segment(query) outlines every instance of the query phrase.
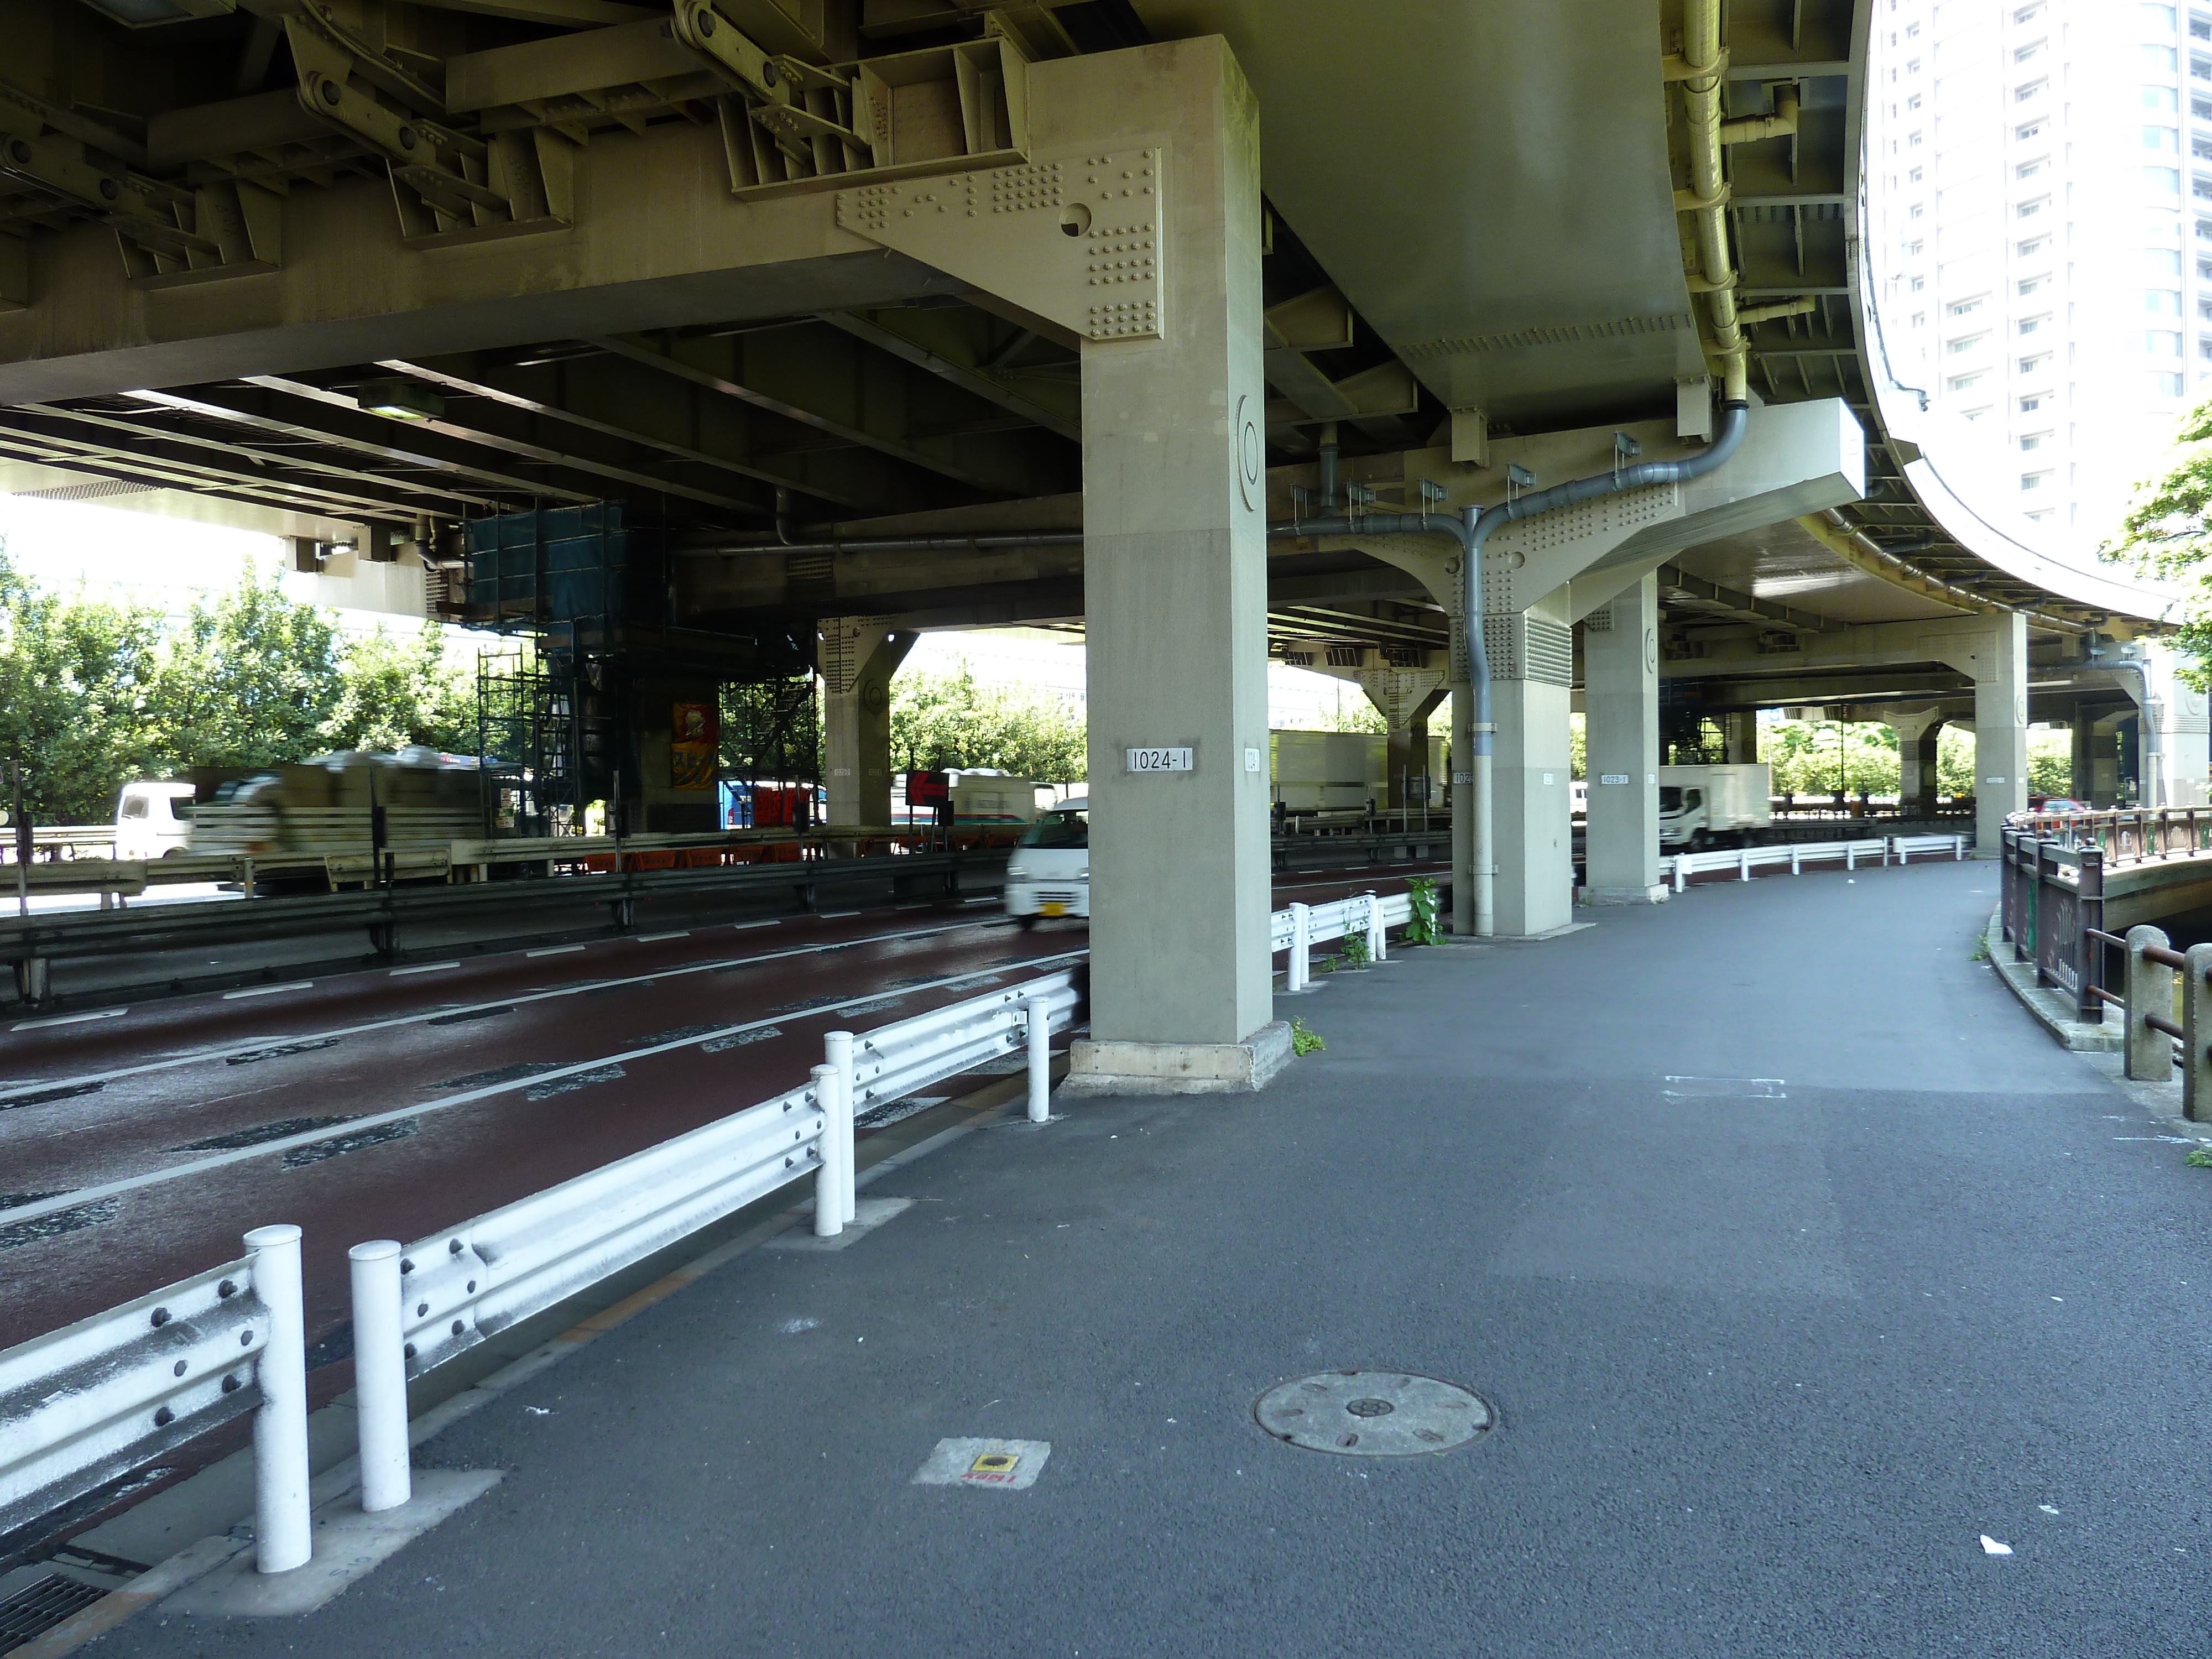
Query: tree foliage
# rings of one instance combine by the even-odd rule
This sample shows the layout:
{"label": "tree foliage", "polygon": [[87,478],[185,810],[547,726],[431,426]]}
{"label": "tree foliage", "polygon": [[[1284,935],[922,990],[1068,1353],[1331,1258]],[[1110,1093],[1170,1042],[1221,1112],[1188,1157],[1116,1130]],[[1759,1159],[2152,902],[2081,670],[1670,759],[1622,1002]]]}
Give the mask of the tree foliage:
{"label": "tree foliage", "polygon": [[2184,617],[2176,642],[2188,659],[2179,670],[2182,678],[2202,690],[2212,683],[2212,400],[2191,410],[2179,425],[2164,474],[2140,484],[2118,533],[2098,549],[2106,561],[2133,564],[2140,573],[2179,586],[2184,594]]}
{"label": "tree foliage", "polygon": [[26,769],[26,805],[38,822],[99,823],[111,817],[122,784],[148,775],[181,775],[196,765],[269,766],[341,748],[393,749],[413,742],[465,752],[476,748],[473,693],[465,673],[447,665],[434,624],[409,640],[381,630],[346,641],[323,611],[286,599],[277,581],[248,572],[231,592],[194,605],[173,624],[143,605],[42,590],[12,568],[0,547],[0,757]]}
{"label": "tree foliage", "polygon": [[1044,782],[1074,782],[1087,776],[1086,727],[1084,717],[1060,698],[1048,693],[982,685],[963,659],[947,674],[903,674],[892,681],[890,749],[894,764],[910,769],[990,768]]}

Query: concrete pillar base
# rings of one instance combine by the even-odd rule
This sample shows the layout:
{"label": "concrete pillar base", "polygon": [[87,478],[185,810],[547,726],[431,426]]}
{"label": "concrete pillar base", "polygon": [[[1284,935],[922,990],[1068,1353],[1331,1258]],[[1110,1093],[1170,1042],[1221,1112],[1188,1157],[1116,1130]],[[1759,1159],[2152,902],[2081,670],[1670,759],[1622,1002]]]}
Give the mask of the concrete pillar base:
{"label": "concrete pillar base", "polygon": [[1082,1097],[1250,1092],[1265,1086],[1293,1058],[1289,1024],[1277,1020],[1264,1026],[1240,1044],[1213,1044],[1078,1039],[1071,1044],[1069,1070],[1055,1092],[1064,1096]]}
{"label": "concrete pillar base", "polygon": [[1645,887],[1583,887],[1577,890],[1576,903],[1587,906],[1608,906],[1655,904],[1668,902],[1673,890],[1662,882]]}

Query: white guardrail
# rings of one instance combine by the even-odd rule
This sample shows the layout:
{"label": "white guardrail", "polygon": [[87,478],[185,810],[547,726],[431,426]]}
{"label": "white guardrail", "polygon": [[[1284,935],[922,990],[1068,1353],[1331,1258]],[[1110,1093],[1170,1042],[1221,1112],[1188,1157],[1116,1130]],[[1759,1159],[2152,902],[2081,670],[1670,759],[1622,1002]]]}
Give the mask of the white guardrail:
{"label": "white guardrail", "polygon": [[[854,1116],[1024,1049],[1029,1120],[1048,1120],[1050,1037],[1078,1022],[1080,969],[1072,967],[861,1034],[831,1032],[808,1084],[591,1172],[410,1243],[372,1240],[349,1252],[362,1508],[372,1512],[404,1504],[411,1494],[406,1382],[786,1185],[813,1179],[813,1232],[835,1237],[855,1215]],[[246,1409],[254,1409],[257,1566],[276,1573],[305,1564],[312,1553],[300,1228],[281,1224],[246,1235],[250,1254],[0,1354],[0,1537],[17,1533]],[[1272,948],[1290,950],[1293,981],[1303,986],[1310,945],[1360,933],[1375,960],[1386,955],[1386,929],[1412,920],[1408,897],[1367,894],[1320,906],[1295,905],[1272,916]]]}
{"label": "white guardrail", "polygon": [[1660,860],[1661,876],[1678,893],[1684,892],[1689,875],[1721,871],[1735,871],[1743,881],[1750,880],[1753,870],[1787,864],[1792,875],[1801,873],[1804,864],[1838,860],[1854,871],[1861,860],[1877,860],[1886,866],[1893,854],[1900,864],[1908,863],[1911,855],[1946,854],[1962,861],[1967,838],[1962,835],[1936,835],[1754,847],[1680,854]]}

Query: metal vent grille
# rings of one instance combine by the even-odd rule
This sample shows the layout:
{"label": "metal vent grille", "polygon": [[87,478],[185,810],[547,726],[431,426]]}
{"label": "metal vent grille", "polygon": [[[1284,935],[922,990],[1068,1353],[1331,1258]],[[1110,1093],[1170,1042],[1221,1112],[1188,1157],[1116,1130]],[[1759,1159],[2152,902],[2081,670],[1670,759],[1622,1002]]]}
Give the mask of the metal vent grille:
{"label": "metal vent grille", "polygon": [[1573,661],[1571,630],[1564,625],[1522,613],[1484,618],[1485,643],[1493,678],[1530,680],[1559,686],[1571,686]]}
{"label": "metal vent grille", "polygon": [[104,1597],[109,1592],[104,1588],[53,1573],[33,1582],[0,1601],[0,1653],[5,1653],[30,1642]]}
{"label": "metal vent grille", "polygon": [[1586,633],[1613,631],[1613,621],[1611,607],[1607,605],[1589,612],[1583,620],[1583,627]]}

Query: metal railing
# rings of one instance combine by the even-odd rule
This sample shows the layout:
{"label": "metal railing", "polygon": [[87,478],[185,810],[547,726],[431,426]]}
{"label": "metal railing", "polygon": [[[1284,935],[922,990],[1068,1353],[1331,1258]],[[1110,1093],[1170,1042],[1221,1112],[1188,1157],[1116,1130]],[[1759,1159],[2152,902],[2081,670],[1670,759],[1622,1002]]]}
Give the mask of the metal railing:
{"label": "metal railing", "polygon": [[2103,932],[2106,860],[2102,849],[2092,841],[2075,844],[2037,836],[2030,827],[2014,826],[2002,833],[2000,933],[2018,961],[2034,963],[2038,984],[2057,987],[2073,996],[2076,1018],[2093,1023],[2102,1020],[2104,989],[2111,979],[2106,955],[2112,936]]}
{"label": "metal railing", "polygon": [[309,1521],[305,1355],[299,1227],[278,1224],[246,1234],[246,1255],[0,1353],[0,1539],[82,1504],[125,1474],[250,1410],[255,1410],[256,1545],[262,1571],[282,1571],[308,1559]]}
{"label": "metal railing", "polygon": [[1678,854],[1660,860],[1662,879],[1671,883],[1677,894],[1685,890],[1690,875],[1725,871],[1735,872],[1741,881],[1749,881],[1754,870],[1787,864],[1792,875],[1802,873],[1805,864],[1840,860],[1847,870],[1855,870],[1861,860],[1878,860],[1885,867],[1893,855],[1903,865],[1916,854],[1964,858],[1967,840],[1964,835],[1929,835],[1826,842],[1791,843]]}
{"label": "metal railing", "polygon": [[[1074,962],[1058,971],[862,1033],[830,1032],[809,1083],[571,1180],[410,1243],[375,1239],[349,1252],[362,1509],[374,1511],[405,1503],[411,1493],[406,1382],[787,1185],[811,1179],[813,1232],[836,1237],[856,1215],[855,1116],[1016,1053],[1025,1054],[1027,1118],[1049,1121],[1050,1041],[1084,1018],[1083,967]],[[256,1534],[260,1571],[285,1571],[308,1560],[312,1540],[299,1228],[287,1224],[247,1234],[250,1255],[0,1354],[0,1535],[21,1532],[247,1409],[255,1409]],[[1411,921],[1411,900],[1369,893],[1319,906],[1295,905],[1270,917],[1273,948],[1290,948],[1300,986],[1305,947],[1359,933],[1376,960],[1387,953],[1387,928]]]}
{"label": "metal railing", "polygon": [[[2146,925],[2131,927],[2124,938],[2097,928],[2087,930],[2098,947],[2124,951],[2124,995],[2117,996],[2099,986],[2094,992],[2100,1005],[2117,1006],[2124,1017],[2124,1074],[2132,1079],[2170,1083],[2176,1066],[2181,1068],[2184,1116],[2197,1122],[2212,1119],[2212,944],[2200,944],[2177,953],[2163,930]],[[2178,971],[2179,975],[2179,1021],[2174,1019]]]}
{"label": "metal railing", "polygon": [[1354,935],[1364,937],[1370,961],[1387,960],[1387,928],[1407,925],[1413,916],[1412,900],[1406,893],[1381,897],[1371,891],[1322,905],[1295,904],[1271,915],[1271,951],[1288,951],[1285,981],[1286,991],[1303,992],[1310,983],[1312,945]]}
{"label": "metal railing", "polygon": [[2102,853],[2106,867],[2212,852],[2212,808],[2122,809],[2056,814],[2029,812],[2013,815],[2008,823],[2013,829],[2069,848],[2094,848]]}

